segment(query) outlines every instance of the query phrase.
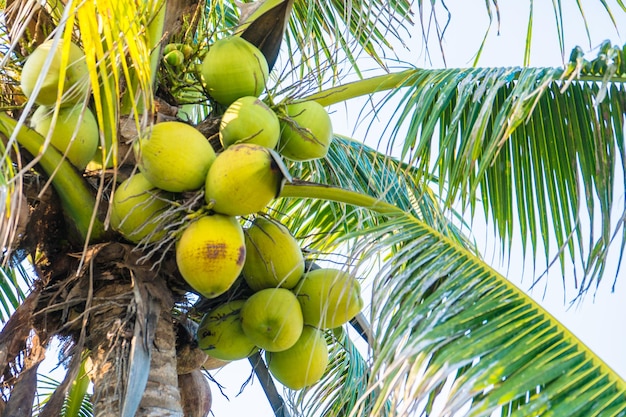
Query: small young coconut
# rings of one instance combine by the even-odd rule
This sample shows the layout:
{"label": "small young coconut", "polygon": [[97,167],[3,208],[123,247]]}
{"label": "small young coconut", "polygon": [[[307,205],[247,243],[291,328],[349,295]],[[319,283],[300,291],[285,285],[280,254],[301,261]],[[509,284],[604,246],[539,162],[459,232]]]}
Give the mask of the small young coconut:
{"label": "small young coconut", "polygon": [[261,51],[249,42],[238,36],[232,36],[215,41],[210,47],[200,67],[200,78],[207,91],[215,101],[225,106],[229,105],[239,98],[246,96],[258,97],[265,89],[269,73],[267,61]]}
{"label": "small young coconut", "polygon": [[45,137],[50,133],[50,142],[56,149],[65,154],[67,158],[78,170],[82,171],[95,156],[99,143],[99,132],[97,122],[90,109],[81,105],[60,108],[54,126],[52,126],[54,107],[40,106],[33,114],[31,118],[31,124],[35,131]]}
{"label": "small young coconut", "polygon": [[286,350],[295,344],[301,335],[303,327],[303,320],[301,308],[296,297],[291,291],[281,288],[269,288],[257,292],[250,296],[241,309],[240,314],[243,331],[257,346],[268,351],[276,352]]}
{"label": "small young coconut", "polygon": [[111,226],[129,241],[137,243],[147,238],[147,242],[156,242],[166,234],[164,229],[157,230],[161,225],[169,223],[162,218],[167,209],[171,206],[170,200],[172,196],[168,193],[155,187],[142,173],[138,172],[124,181],[116,188],[112,204],[111,219]]}
{"label": "small young coconut", "polygon": [[88,69],[86,64],[84,52],[74,43],[70,43],[67,61],[63,61],[63,46],[60,42],[52,52],[53,40],[49,40],[40,45],[27,57],[22,70],[20,82],[23,93],[28,97],[32,96],[36,84],[43,71],[46,61],[50,55],[54,54],[40,90],[34,99],[37,104],[50,106],[56,103],[58,94],[61,68],[65,68],[65,75],[61,101],[61,105],[72,105],[84,100],[89,90],[89,85]]}
{"label": "small young coconut", "polygon": [[165,63],[173,67],[178,67],[182,65],[184,63],[185,59],[184,53],[181,50],[175,49],[173,50],[172,50],[166,54],[164,54],[163,59]]}
{"label": "small young coconut", "polygon": [[246,253],[246,258],[242,272],[245,280],[251,289],[258,291],[265,288],[283,287],[289,289],[295,287],[304,273],[305,265],[301,249],[297,242],[286,227],[279,222],[270,218],[262,217],[257,217],[249,228],[245,231]]}
{"label": "small young coconut", "polygon": [[241,323],[240,311],[246,300],[234,300],[218,306],[207,313],[200,322],[197,333],[198,346],[210,356],[218,359],[230,361],[242,359],[249,356],[257,350],[256,345],[244,334]]}
{"label": "small young coconut", "polygon": [[179,192],[197,190],[203,186],[209,168],[216,157],[214,150],[202,133],[193,127],[184,123],[175,121],[161,122],[154,125],[149,135],[138,140],[133,148],[141,171],[152,184],[166,191]]}
{"label": "small young coconut", "polygon": [[205,199],[207,203],[213,204],[212,208],[215,212],[235,216],[248,215],[260,211],[278,194],[283,176],[280,168],[268,148],[253,144],[234,144],[218,155],[208,172],[205,185]]}
{"label": "small young coconut", "polygon": [[331,120],[328,114],[322,105],[314,101],[306,101],[297,103],[289,104],[285,108],[287,118],[281,121],[281,135],[277,149],[285,158],[296,161],[303,161],[321,158],[327,154],[333,135]]}
{"label": "small young coconut", "polygon": [[251,96],[247,96],[238,99],[229,106],[223,115],[221,121],[219,134],[222,145],[226,148],[235,143],[244,143],[257,144],[269,148],[273,148],[277,145],[280,134],[280,124],[277,115],[264,103],[258,98]]}
{"label": "small young coconut", "polygon": [[180,273],[190,286],[200,294],[208,298],[214,298],[226,292],[233,284],[241,272],[245,259],[245,247],[243,230],[236,218],[217,214],[207,216],[203,216],[189,225],[184,231],[176,245],[176,262]]}
{"label": "small young coconut", "polygon": [[322,329],[328,329],[337,327],[347,322],[359,313],[363,306],[360,284],[357,279],[345,271],[329,268],[307,271],[294,290],[302,309],[304,323]]}
{"label": "small young coconut", "polygon": [[274,377],[285,386],[293,390],[298,390],[314,384],[320,380],[324,374],[329,361],[329,353],[325,338],[322,332],[315,328],[308,326],[304,326],[301,336],[293,346],[286,350],[279,352],[266,352],[265,355],[269,370]]}

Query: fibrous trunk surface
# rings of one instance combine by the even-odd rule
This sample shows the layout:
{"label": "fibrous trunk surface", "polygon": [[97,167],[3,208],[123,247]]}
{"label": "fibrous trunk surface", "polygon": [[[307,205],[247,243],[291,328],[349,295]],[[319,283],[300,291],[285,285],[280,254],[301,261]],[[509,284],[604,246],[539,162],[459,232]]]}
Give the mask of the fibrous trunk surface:
{"label": "fibrous trunk surface", "polygon": [[[164,280],[146,267],[128,263],[136,256],[126,256],[120,263],[126,271],[118,271],[119,277],[107,275],[106,279],[112,282],[94,293],[92,313],[90,319],[89,334],[92,367],[90,373],[94,386],[93,402],[96,417],[130,416],[130,410],[136,410],[135,416],[183,417],[177,381],[176,360],[176,337],[171,315],[172,297]],[[143,377],[148,372],[146,384]],[[109,274],[117,272],[109,270]]]}

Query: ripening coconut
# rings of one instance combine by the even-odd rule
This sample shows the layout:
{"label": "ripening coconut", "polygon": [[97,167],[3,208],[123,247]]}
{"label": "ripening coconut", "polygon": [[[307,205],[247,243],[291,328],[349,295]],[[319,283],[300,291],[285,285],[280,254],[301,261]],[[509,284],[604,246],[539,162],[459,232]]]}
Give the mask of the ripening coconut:
{"label": "ripening coconut", "polygon": [[286,350],[278,352],[266,352],[265,355],[268,368],[272,375],[285,386],[293,390],[298,390],[312,385],[319,381],[323,376],[329,361],[329,353],[325,338],[322,332],[314,327],[304,326],[301,336],[293,346]]}
{"label": "ripening coconut", "polygon": [[251,96],[247,96],[238,99],[229,106],[223,115],[221,121],[219,134],[222,145],[226,148],[235,143],[244,143],[257,144],[269,148],[273,148],[277,145],[280,134],[280,124],[277,115],[262,101],[256,97]]}
{"label": "ripening coconut", "polygon": [[166,234],[162,226],[168,223],[165,213],[171,206],[171,194],[155,187],[142,173],[138,172],[124,181],[116,188],[112,204],[111,219],[111,226],[129,241],[137,243],[145,239],[151,243],[160,240]]}
{"label": "ripening coconut", "polygon": [[360,284],[357,279],[345,271],[328,268],[313,270],[306,273],[293,291],[296,294],[302,308],[304,323],[322,329],[328,329],[340,326],[347,322],[359,313],[363,306]]}
{"label": "ripening coconut", "polygon": [[205,181],[207,173],[216,156],[212,146],[200,131],[191,126],[181,122],[172,121],[155,124],[152,128],[150,133],[135,143],[134,151],[141,171],[151,183],[157,187],[167,191],[176,192],[190,191],[200,189]]}
{"label": "ripening coconut", "polygon": [[53,54],[50,66],[45,76],[40,90],[34,99],[37,104],[50,106],[56,103],[58,94],[61,68],[65,68],[65,76],[61,100],[61,105],[72,105],[84,100],[89,91],[89,83],[88,70],[85,60],[85,54],[76,44],[70,43],[69,52],[66,62],[62,56],[63,45],[59,43],[54,51],[52,51],[53,39],[40,44],[27,58],[22,70],[20,83],[23,93],[30,98],[33,93],[38,80],[41,77],[46,60]]}
{"label": "ripening coconut", "polygon": [[210,47],[200,67],[200,78],[207,91],[213,99],[224,106],[228,106],[236,100],[245,96],[251,96],[258,97],[265,89],[269,73],[267,61],[261,51],[249,42],[239,36],[233,36],[215,41]]}
{"label": "ripening coconut", "polygon": [[271,200],[278,195],[283,175],[270,150],[262,146],[253,144],[236,144],[231,146],[218,155],[208,172],[205,185],[205,199],[207,203],[213,204],[212,208],[215,212],[235,216],[240,216],[252,214],[264,209]]}
{"label": "ripening coconut", "polygon": [[67,159],[80,171],[84,170],[87,165],[95,155],[99,144],[99,132],[97,122],[90,109],[81,105],[63,107],[59,109],[55,124],[52,126],[54,107],[41,106],[34,112],[31,118],[31,127],[45,138],[51,131],[50,142],[57,150],[66,155]]}
{"label": "ripening coconut", "polygon": [[304,272],[305,264],[301,249],[297,242],[286,227],[279,222],[270,218],[262,217],[257,217],[245,232],[246,258],[243,269],[243,276],[249,287],[256,291],[266,288],[282,287],[290,289],[296,286]]}
{"label": "ripening coconut", "polygon": [[242,328],[240,315],[240,311],[246,300],[234,300],[218,306],[207,313],[200,322],[197,332],[198,347],[214,358],[229,361],[241,359],[248,357],[257,350],[256,346],[245,334]]}
{"label": "ripening coconut", "polygon": [[281,135],[277,149],[285,158],[296,161],[303,161],[321,158],[327,154],[333,135],[332,126],[330,118],[323,106],[314,101],[306,101],[297,103],[290,104],[285,107],[286,119],[281,121]]}
{"label": "ripening coconut", "polygon": [[214,298],[226,292],[232,285],[240,274],[245,258],[245,248],[243,230],[236,218],[217,214],[207,216],[203,216],[192,223],[186,228],[176,245],[176,260],[179,271],[188,284],[200,294],[208,298]]}
{"label": "ripening coconut", "polygon": [[269,288],[257,292],[250,296],[240,311],[243,331],[259,348],[274,352],[286,350],[295,344],[301,335],[303,327],[303,320],[301,308],[296,297],[291,291],[281,288]]}

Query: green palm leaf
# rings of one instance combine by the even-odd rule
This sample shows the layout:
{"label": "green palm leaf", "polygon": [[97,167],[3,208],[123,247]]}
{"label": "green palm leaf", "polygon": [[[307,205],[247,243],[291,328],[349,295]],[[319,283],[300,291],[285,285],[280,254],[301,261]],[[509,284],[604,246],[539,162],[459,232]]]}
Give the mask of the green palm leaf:
{"label": "green palm leaf", "polygon": [[[403,389],[413,393],[416,399],[426,398],[431,388],[456,372],[444,409],[452,412],[472,400],[470,415],[487,415],[495,409],[529,393],[536,392],[517,413],[546,415],[552,402],[565,397],[586,399],[580,409],[562,400],[564,415],[590,415],[591,410],[606,410],[613,406],[618,407],[613,415],[626,414],[626,384],[588,349],[545,311],[504,278],[453,242],[434,233],[418,221],[407,218],[367,231],[373,244],[364,244],[366,259],[371,250],[379,251],[383,246],[396,247],[396,252],[374,278],[372,312],[374,332],[379,343],[374,349],[373,371],[379,375],[389,375],[402,381],[400,386],[383,385],[392,398],[402,394]],[[401,311],[412,311],[411,315],[397,314]],[[420,374],[422,378],[410,380]]]}
{"label": "green palm leaf", "polygon": [[[366,227],[344,236],[350,259],[359,259],[353,271],[367,274],[375,263],[378,267],[372,275],[371,317],[374,338],[367,396],[362,396],[349,415],[407,415],[418,410],[434,396],[443,409],[442,415],[451,415],[471,404],[469,415],[483,416],[514,404],[517,410],[511,415],[626,415],[626,384],[593,353],[536,303],[468,250],[408,214],[395,216],[372,227]],[[339,378],[325,385],[326,390],[312,390],[300,399],[307,404],[321,404],[328,400],[352,395],[359,385],[339,384]],[[332,401],[324,415],[347,415],[343,412],[331,412],[339,404]],[[440,389],[446,382],[448,389]],[[563,401],[573,397],[577,401]]]}
{"label": "green palm leaf", "polygon": [[[417,166],[419,177],[438,178],[439,192],[449,207],[460,201],[463,207],[470,207],[472,211],[481,206],[504,242],[510,245],[516,232],[522,236],[524,251],[527,241],[531,241],[533,257],[542,244],[548,261],[556,253],[563,268],[568,258],[578,262],[584,277],[577,285],[581,294],[599,282],[606,271],[606,262],[610,241],[621,231],[623,245],[626,238],[622,221],[613,222],[610,214],[616,209],[626,214],[626,206],[617,207],[614,198],[615,186],[626,179],[626,169],[616,164],[624,154],[624,134],[623,119],[626,114],[624,79],[613,77],[608,82],[601,76],[587,76],[585,81],[566,81],[563,70],[547,68],[472,68],[474,69],[414,70],[377,77],[330,89],[308,97],[327,105],[363,94],[393,89],[377,106],[377,112],[389,111],[396,116],[385,126],[390,142],[382,145],[389,149],[401,145],[400,159]],[[588,224],[594,225],[597,220],[601,225],[588,231]],[[556,251],[550,245],[550,238],[556,239]],[[600,102],[596,101],[600,93],[605,98]]]}

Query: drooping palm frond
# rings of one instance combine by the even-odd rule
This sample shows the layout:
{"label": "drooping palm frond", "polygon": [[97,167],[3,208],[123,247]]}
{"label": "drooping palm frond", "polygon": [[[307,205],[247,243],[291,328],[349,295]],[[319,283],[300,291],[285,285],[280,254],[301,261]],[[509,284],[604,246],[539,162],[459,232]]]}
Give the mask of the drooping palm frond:
{"label": "drooping palm frond", "polygon": [[[383,127],[390,137],[385,149],[400,147],[399,158],[418,167],[421,176],[438,178],[440,194],[450,207],[459,200],[463,207],[474,209],[481,206],[505,243],[510,244],[515,233],[521,234],[525,250],[526,242],[532,243],[532,256],[542,244],[548,261],[556,255],[563,266],[568,258],[580,262],[583,278],[577,284],[581,294],[600,281],[606,270],[606,259],[610,242],[619,232],[625,241],[623,220],[626,204],[615,199],[615,187],[626,179],[624,164],[624,118],[626,114],[624,79],[605,75],[585,75],[584,79],[566,78],[562,69],[553,68],[474,68],[465,69],[423,70],[417,69],[340,86],[309,97],[327,105],[352,97],[381,90],[393,90],[376,108],[376,113],[389,112],[395,116]],[[550,238],[556,239],[556,251],[549,243]],[[617,222],[612,217],[614,209],[619,212]],[[596,220],[602,225],[589,228]]]}
{"label": "drooping palm frond", "polygon": [[[402,405],[409,409],[452,373],[456,373],[449,394],[444,394],[443,414],[452,413],[471,401],[470,415],[486,415],[495,409],[530,393],[529,401],[517,411],[517,415],[590,415],[591,411],[608,415],[626,414],[626,384],[577,339],[532,300],[481,261],[445,238],[435,237],[431,230],[412,219],[407,218],[367,231],[371,245],[364,243],[366,258],[369,250],[380,251],[384,246],[396,248],[374,280],[371,317],[378,345],[374,347],[374,372],[388,381],[399,381],[398,385],[383,383],[380,390],[390,394],[394,403],[408,397],[418,401],[412,404],[408,401]],[[555,400],[566,397],[577,398],[572,402]],[[412,311],[410,315],[398,314],[403,311]],[[550,406],[557,403],[561,404],[557,410]]]}
{"label": "drooping palm frond", "polygon": [[411,25],[411,2],[404,0],[384,1],[358,1],[354,2],[334,1],[295,1],[293,11],[293,16],[290,22],[287,44],[290,55],[302,55],[302,62],[314,69],[329,66],[335,70],[338,63],[344,59],[337,51],[342,51],[355,71],[359,72],[358,56],[353,53],[356,45],[382,66],[386,66],[386,57],[380,54],[393,49],[390,39],[401,42],[404,34],[400,33]]}
{"label": "drooping palm frond", "polygon": [[[323,410],[326,416],[405,416],[436,411],[436,415],[452,415],[459,410],[470,416],[484,416],[500,409],[515,408],[511,415],[626,416],[626,383],[547,312],[484,262],[458,244],[408,214],[395,216],[372,227],[365,227],[345,236],[351,259],[359,259],[352,270],[357,276],[371,271],[371,263],[378,265],[369,277],[372,281],[371,307],[367,315],[372,319],[373,339],[367,391],[347,413],[334,403]],[[323,404],[354,393],[357,389],[349,384],[330,384],[325,389],[311,390],[299,398],[305,404]]]}

